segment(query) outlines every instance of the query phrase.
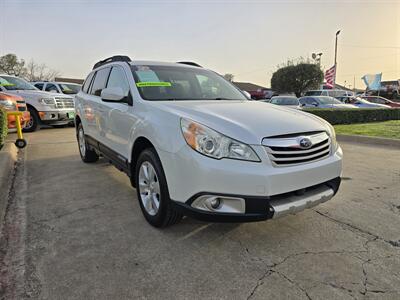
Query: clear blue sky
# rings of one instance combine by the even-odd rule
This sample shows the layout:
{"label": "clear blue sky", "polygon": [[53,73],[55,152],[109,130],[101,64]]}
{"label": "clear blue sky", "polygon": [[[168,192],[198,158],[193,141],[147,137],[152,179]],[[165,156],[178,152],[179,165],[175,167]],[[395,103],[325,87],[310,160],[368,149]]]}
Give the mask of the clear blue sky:
{"label": "clear blue sky", "polygon": [[366,73],[383,72],[383,80],[400,79],[400,1],[331,1],[99,1],[38,1],[20,1],[0,0],[0,55],[14,53],[28,61],[33,59],[61,72],[64,77],[84,78],[96,61],[114,54],[127,54],[133,58],[169,61],[192,60],[221,73],[233,73],[237,81],[247,81],[269,86],[271,76],[277,65],[283,63],[289,58],[308,57],[315,51],[323,52],[322,65],[328,69],[333,63],[334,37],[336,30],[340,29],[338,61],[338,83],[352,84],[355,74],[357,87],[364,87],[359,78]]}

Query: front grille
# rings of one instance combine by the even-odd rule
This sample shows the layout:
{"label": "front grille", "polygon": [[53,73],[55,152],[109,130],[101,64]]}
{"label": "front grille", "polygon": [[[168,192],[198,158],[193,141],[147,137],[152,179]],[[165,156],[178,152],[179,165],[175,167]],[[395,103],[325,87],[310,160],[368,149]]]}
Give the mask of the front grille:
{"label": "front grille", "polygon": [[[327,132],[321,132],[317,133],[313,132],[311,133],[304,133],[295,135],[291,135],[288,137],[278,137],[264,138],[262,143],[266,148],[268,155],[274,166],[289,166],[299,164],[308,163],[325,158],[330,155],[331,142]],[[311,145],[307,148],[302,148],[300,145],[300,141],[305,138],[311,141]]]}
{"label": "front grille", "polygon": [[56,97],[55,99],[56,103],[56,107],[59,108],[74,108],[74,103],[73,99],[69,98],[60,98]]}

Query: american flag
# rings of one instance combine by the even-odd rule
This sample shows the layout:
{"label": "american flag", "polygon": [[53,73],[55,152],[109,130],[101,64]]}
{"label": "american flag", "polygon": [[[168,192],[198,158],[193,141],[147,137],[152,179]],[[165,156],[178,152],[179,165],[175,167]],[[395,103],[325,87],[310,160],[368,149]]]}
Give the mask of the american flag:
{"label": "american flag", "polygon": [[335,82],[334,83],[335,79],[336,66],[335,65],[333,66],[325,72],[325,76],[326,84],[327,85],[331,87],[333,87]]}

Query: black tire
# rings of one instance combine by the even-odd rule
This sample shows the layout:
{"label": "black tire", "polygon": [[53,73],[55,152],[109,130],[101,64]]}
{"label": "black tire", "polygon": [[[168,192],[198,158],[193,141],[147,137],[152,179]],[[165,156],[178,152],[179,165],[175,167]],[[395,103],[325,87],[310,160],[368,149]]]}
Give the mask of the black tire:
{"label": "black tire", "polygon": [[[78,147],[81,158],[83,162],[87,163],[91,163],[96,162],[99,158],[98,154],[93,150],[91,149],[86,141],[83,128],[82,123],[79,123],[77,130],[77,135]],[[80,132],[82,133],[83,137],[84,138],[80,139]],[[81,147],[81,142],[83,142],[84,148]]]}
{"label": "black tire", "polygon": [[17,139],[15,143],[16,147],[20,148],[20,149],[24,148],[27,144],[26,140],[24,139]]}
{"label": "black tire", "polygon": [[57,128],[66,128],[64,127],[68,126],[68,124],[65,124],[61,125],[52,125],[52,127]]}
{"label": "black tire", "polygon": [[[177,223],[182,219],[183,215],[175,210],[170,199],[169,194],[168,187],[165,175],[162,166],[161,162],[154,148],[148,148],[143,151],[139,156],[138,160],[136,164],[135,177],[136,188],[138,200],[143,214],[145,218],[152,226],[160,228],[167,227]],[[143,204],[141,197],[139,183],[139,172],[141,167],[144,162],[150,163],[153,167],[155,171],[158,178],[160,189],[159,207],[157,213],[154,215],[149,214],[146,210]]]}
{"label": "black tire", "polygon": [[[30,114],[30,120],[23,129],[24,132],[33,132],[39,129],[40,129],[39,123],[40,125],[40,120],[39,116],[37,112],[33,107],[29,106],[28,105],[28,110]],[[30,127],[27,127],[28,126]]]}

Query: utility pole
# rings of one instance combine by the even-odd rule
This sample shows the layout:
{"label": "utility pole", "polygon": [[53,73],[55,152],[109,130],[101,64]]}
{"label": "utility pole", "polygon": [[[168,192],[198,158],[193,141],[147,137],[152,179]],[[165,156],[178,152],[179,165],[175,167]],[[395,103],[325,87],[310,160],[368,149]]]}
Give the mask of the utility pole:
{"label": "utility pole", "polygon": [[335,52],[334,63],[335,69],[334,84],[333,89],[337,88],[336,87],[336,81],[337,65],[337,45],[338,35],[339,35],[341,30],[339,30],[336,32],[335,43]]}

